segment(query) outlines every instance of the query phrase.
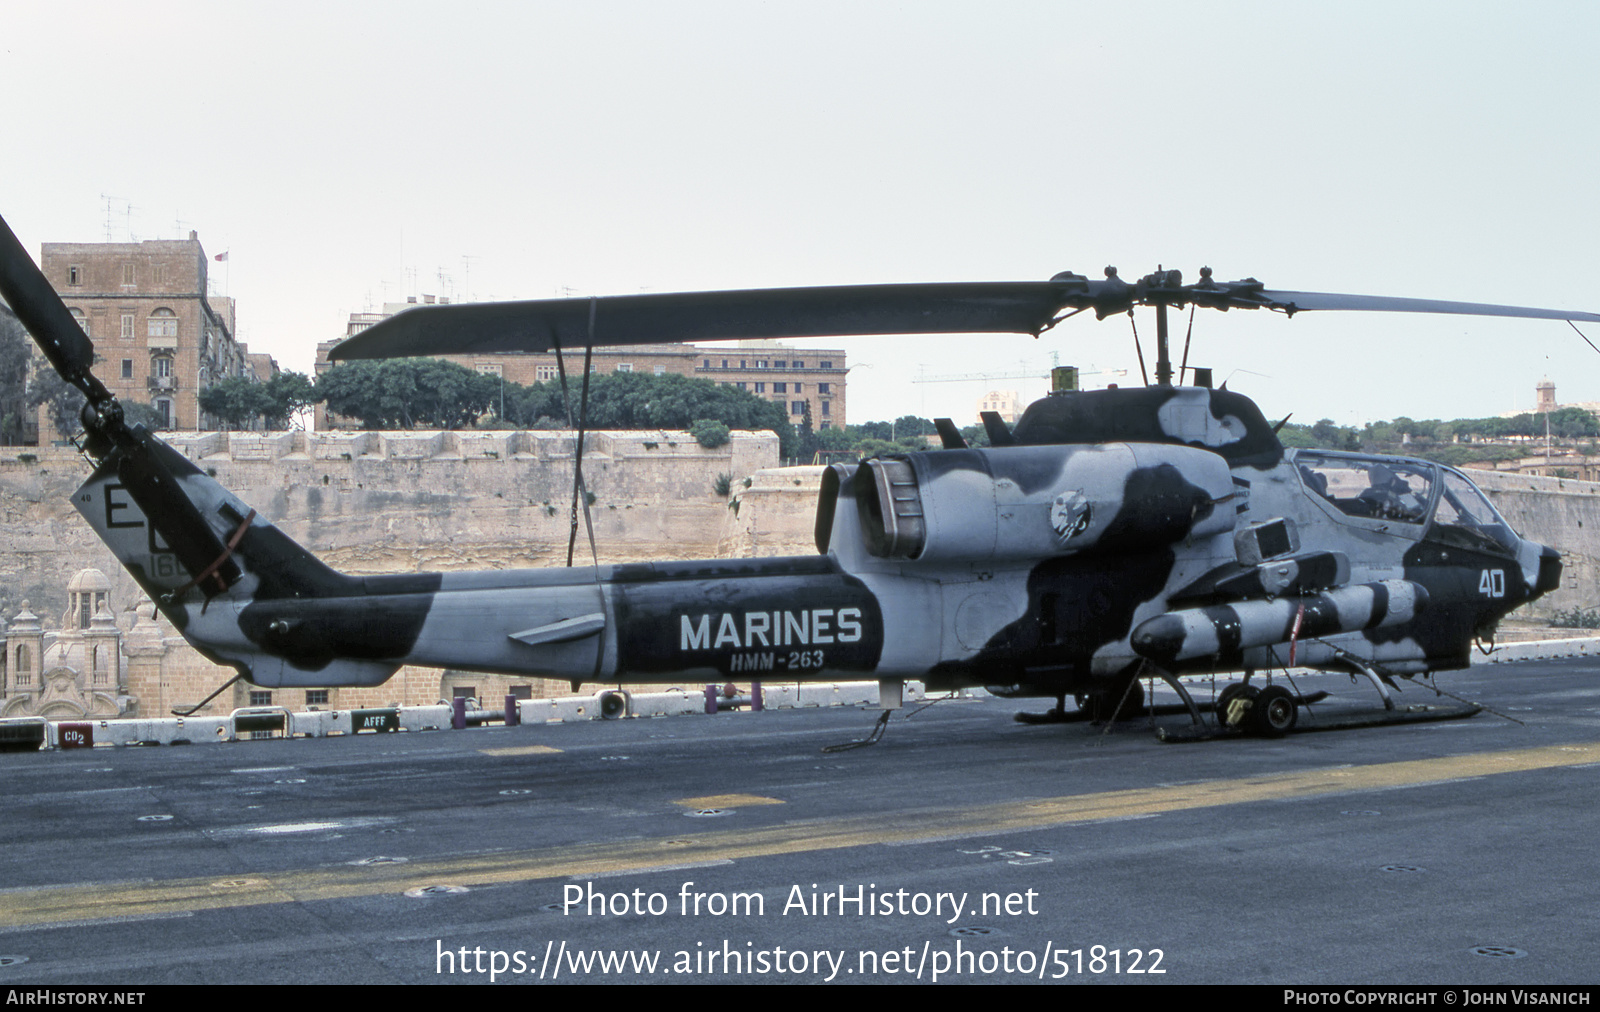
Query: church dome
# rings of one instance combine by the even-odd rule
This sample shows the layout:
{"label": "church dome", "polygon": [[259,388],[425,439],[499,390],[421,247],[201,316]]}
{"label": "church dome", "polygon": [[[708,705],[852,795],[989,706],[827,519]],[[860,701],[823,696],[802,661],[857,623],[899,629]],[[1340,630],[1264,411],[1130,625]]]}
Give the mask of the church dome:
{"label": "church dome", "polygon": [[68,608],[62,619],[62,629],[86,631],[90,629],[94,615],[100,610],[109,606],[108,596],[111,583],[101,571],[90,568],[78,571],[68,584]]}
{"label": "church dome", "polygon": [[92,568],[85,568],[74,575],[68,585],[67,590],[69,594],[82,592],[103,593],[109,592],[111,586],[107,577],[99,570]]}

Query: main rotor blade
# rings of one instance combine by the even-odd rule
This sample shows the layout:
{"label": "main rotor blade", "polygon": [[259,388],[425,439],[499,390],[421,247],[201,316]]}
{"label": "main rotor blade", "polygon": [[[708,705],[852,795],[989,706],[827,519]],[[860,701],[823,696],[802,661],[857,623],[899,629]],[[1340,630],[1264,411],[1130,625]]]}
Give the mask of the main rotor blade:
{"label": "main rotor blade", "polygon": [[0,293],[60,375],[96,403],[109,399],[109,392],[91,372],[94,355],[93,345],[5,221],[0,217]]}
{"label": "main rotor blade", "polygon": [[1326,310],[1396,312],[1469,315],[1577,321],[1600,323],[1600,314],[1583,312],[1421,299],[1305,292],[1262,290],[1260,296],[1291,312]]}
{"label": "main rotor blade", "polygon": [[1064,305],[1086,302],[1082,286],[1052,282],[949,283],[773,289],[640,295],[419,307],[408,309],[339,344],[329,355],[334,360],[401,357],[448,353],[545,352],[554,346],[617,345],[715,340],[930,333],[1040,333]]}
{"label": "main rotor blade", "polygon": [[1101,319],[1139,305],[1199,305],[1223,309],[1269,308],[1289,312],[1328,310],[1456,314],[1600,322],[1600,314],[1582,312],[1405,298],[1268,290],[1252,279],[1218,284],[1205,276],[1199,284],[1183,286],[1172,272],[1155,274],[1130,285],[1113,276],[1095,281],[1065,272],[1047,282],[952,283],[774,289],[641,295],[415,307],[382,321],[332,349],[332,360],[406,357],[449,353],[546,352],[556,346],[619,345],[746,339],[948,333],[1042,333],[1067,309],[1094,308]]}

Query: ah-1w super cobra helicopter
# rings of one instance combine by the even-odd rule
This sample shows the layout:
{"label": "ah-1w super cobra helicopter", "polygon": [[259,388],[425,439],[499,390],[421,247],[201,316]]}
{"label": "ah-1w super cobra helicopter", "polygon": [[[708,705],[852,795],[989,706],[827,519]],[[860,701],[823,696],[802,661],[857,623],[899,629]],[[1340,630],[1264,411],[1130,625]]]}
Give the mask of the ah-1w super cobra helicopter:
{"label": "ah-1w super cobra helicopter", "polygon": [[[1066,273],[1045,282],[850,286],[418,307],[378,324],[334,349],[340,359],[466,352],[544,351],[659,341],[918,333],[1039,333],[1088,308],[1101,318],[1151,305],[1158,317],[1156,382],[1152,387],[1059,394],[1033,404],[1012,431],[990,417],[991,448],[971,448],[944,422],[944,448],[833,466],[823,475],[813,556],[486,572],[351,576],[330,569],[141,426],[125,424],[118,402],[92,373],[93,346],[3,221],[0,225],[0,291],[60,374],[86,394],[84,450],[98,465],[73,502],[165,615],[200,652],[264,687],[379,685],[404,664],[599,682],[679,682],[754,674],[769,680],[869,678],[891,689],[917,678],[934,690],[1010,684],[1016,694],[1116,702],[1141,675],[1166,678],[1200,722],[1178,673],[1281,667],[1285,648],[1303,666],[1367,674],[1382,694],[1388,679],[1466,666],[1472,642],[1512,609],[1559,586],[1559,553],[1518,537],[1464,474],[1426,461],[1287,449],[1254,403],[1236,392],[1173,385],[1166,326],[1167,307],[1460,313],[1600,322],[1594,314],[1405,299],[1266,290],[1258,281],[1184,283],[1174,270],[1126,283],[1109,270],[1103,281]],[[1297,698],[1277,683],[1261,688],[1245,681],[1218,700],[1222,718],[1273,735],[1295,726]]]}

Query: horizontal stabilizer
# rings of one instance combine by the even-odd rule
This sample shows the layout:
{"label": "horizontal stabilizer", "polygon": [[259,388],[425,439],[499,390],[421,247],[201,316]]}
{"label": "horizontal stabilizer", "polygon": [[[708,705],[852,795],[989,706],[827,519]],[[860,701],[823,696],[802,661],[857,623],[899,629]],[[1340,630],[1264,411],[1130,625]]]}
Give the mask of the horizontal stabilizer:
{"label": "horizontal stabilizer", "polygon": [[597,612],[559,621],[542,626],[510,634],[510,638],[531,646],[572,641],[592,635],[604,629],[605,625],[605,615]]}

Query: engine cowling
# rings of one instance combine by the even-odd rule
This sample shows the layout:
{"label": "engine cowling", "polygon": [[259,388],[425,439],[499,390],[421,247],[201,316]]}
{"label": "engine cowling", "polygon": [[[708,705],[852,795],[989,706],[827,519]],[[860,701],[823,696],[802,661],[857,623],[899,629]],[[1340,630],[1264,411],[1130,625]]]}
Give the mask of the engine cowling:
{"label": "engine cowling", "polygon": [[1199,448],[1153,444],[1118,443],[1088,446],[1012,447],[911,454],[865,461],[849,480],[867,550],[872,556],[928,562],[1015,562],[1083,552],[1142,550],[1183,540],[1231,532],[1236,511],[1226,505],[1236,493],[1226,462],[1217,454]]}

